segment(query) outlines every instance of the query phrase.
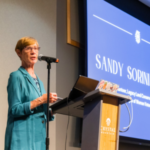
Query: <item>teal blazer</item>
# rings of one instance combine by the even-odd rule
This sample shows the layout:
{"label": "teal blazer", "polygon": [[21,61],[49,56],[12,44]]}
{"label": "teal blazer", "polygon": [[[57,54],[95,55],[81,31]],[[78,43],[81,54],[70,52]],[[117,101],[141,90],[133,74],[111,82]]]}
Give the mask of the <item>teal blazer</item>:
{"label": "teal blazer", "polygon": [[[22,67],[21,67],[16,71],[11,73],[10,76],[8,83],[7,89],[8,93],[8,102],[9,106],[8,113],[8,117],[6,130],[5,137],[5,150],[42,150],[46,149],[45,141],[46,135],[46,104],[40,106],[31,111],[30,108],[30,102],[41,96],[46,92],[44,88],[43,84],[39,78],[37,76],[37,78],[39,82],[41,93],[40,92],[34,80],[26,70]],[[54,120],[54,116],[51,116],[51,111],[49,111],[50,121]]]}

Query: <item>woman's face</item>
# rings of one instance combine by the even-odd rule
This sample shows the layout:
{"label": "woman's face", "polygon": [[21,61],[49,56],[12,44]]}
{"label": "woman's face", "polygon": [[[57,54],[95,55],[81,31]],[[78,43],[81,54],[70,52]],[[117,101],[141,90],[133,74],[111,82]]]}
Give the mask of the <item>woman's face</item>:
{"label": "woman's face", "polygon": [[32,66],[37,62],[38,56],[39,47],[37,43],[36,43],[32,45],[30,45],[26,47],[19,53],[17,53],[21,59],[23,65],[24,64],[25,64],[29,66]]}

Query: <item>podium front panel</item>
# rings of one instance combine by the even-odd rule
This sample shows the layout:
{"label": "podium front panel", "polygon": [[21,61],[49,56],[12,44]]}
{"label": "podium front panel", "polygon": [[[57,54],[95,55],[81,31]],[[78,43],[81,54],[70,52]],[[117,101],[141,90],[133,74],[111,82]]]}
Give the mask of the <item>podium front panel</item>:
{"label": "podium front panel", "polygon": [[98,98],[97,98],[92,101],[90,101],[85,105],[84,110],[83,124],[82,141],[82,145],[81,150],[118,150],[119,136],[119,130],[120,110],[120,106],[118,98],[109,96],[103,96]]}
{"label": "podium front panel", "polygon": [[113,97],[107,96],[103,96],[102,110],[101,121],[101,129],[99,142],[100,146],[99,145],[99,150],[117,150],[118,148],[118,125],[119,119],[118,114],[120,113],[119,110],[119,104],[118,99]]}

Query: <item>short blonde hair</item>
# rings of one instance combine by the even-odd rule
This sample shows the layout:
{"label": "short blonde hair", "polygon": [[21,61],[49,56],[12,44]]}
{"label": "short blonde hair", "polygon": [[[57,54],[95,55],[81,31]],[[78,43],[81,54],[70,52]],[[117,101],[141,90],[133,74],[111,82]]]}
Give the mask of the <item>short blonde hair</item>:
{"label": "short blonde hair", "polygon": [[21,52],[25,47],[26,47],[30,45],[32,45],[36,43],[38,45],[39,45],[37,41],[37,40],[32,37],[22,37],[17,43],[15,48],[15,52],[18,48]]}

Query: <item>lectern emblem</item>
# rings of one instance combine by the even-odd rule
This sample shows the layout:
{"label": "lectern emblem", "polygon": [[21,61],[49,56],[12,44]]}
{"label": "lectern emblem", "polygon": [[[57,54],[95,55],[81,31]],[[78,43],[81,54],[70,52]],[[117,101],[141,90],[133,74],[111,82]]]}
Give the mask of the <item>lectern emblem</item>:
{"label": "lectern emblem", "polygon": [[137,30],[136,29],[135,36],[136,41],[139,45],[141,39],[140,38],[140,32]]}
{"label": "lectern emblem", "polygon": [[111,121],[110,118],[107,118],[106,121],[107,126],[110,126]]}

